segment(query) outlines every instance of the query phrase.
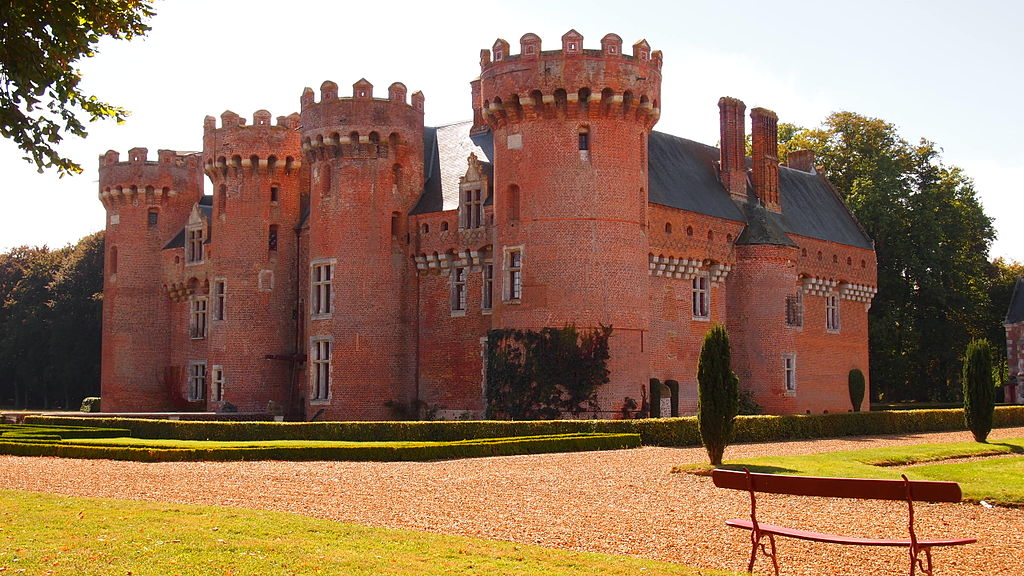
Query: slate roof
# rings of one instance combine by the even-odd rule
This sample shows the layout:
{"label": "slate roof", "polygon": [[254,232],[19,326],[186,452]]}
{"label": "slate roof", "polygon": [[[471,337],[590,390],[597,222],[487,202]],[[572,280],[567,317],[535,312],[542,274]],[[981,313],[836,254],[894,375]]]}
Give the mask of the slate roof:
{"label": "slate roof", "polygon": [[1004,324],[1014,324],[1024,322],[1024,278],[1019,278],[1016,282]]}
{"label": "slate roof", "polygon": [[[697,213],[749,224],[736,242],[793,245],[790,234],[825,240],[866,249],[873,249],[873,243],[854,218],[837,192],[819,175],[779,166],[779,180],[782,215],[753,207],[748,203],[742,207],[733,201],[718,179],[719,149],[697,142],[659,132],[651,132],[648,149],[649,175],[648,193],[650,202]],[[412,214],[457,209],[459,202],[459,177],[465,174],[467,156],[473,151],[483,163],[493,162],[493,139],[490,131],[470,136],[471,121],[425,129],[425,189]]]}

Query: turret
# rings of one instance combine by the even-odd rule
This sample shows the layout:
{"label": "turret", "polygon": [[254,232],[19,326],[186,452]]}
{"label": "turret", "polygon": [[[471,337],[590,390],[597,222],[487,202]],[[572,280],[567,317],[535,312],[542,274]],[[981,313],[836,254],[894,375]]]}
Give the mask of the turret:
{"label": "turret", "polygon": [[603,410],[616,410],[625,396],[638,396],[637,388],[647,385],[649,375],[641,341],[649,323],[647,264],[639,255],[648,253],[647,226],[647,139],[659,116],[662,56],[644,41],[636,42],[628,55],[619,36],[610,33],[602,39],[600,49],[585,49],[582,35],[572,29],[562,37],[559,50],[543,51],[538,36],[526,33],[520,40],[520,54],[510,54],[509,43],[499,39],[481,58],[479,109],[493,133],[495,216],[498,227],[494,264],[502,272],[501,302],[494,308],[495,327],[533,329],[572,323],[582,328],[612,325],[610,382],[599,399]]}
{"label": "turret", "polygon": [[302,154],[310,170],[309,270],[310,298],[306,306],[309,375],[304,394],[310,415],[323,409],[325,418],[390,418],[389,402],[408,405],[415,399],[415,299],[401,297],[411,284],[408,214],[423,188],[423,123],[424,97],[419,91],[408,97],[406,85],[396,82],[389,86],[386,99],[374,97],[374,86],[363,78],[353,85],[351,97],[339,97],[337,83],[326,81],[321,86],[318,102],[309,87],[301,95]]}
{"label": "turret", "polygon": [[118,152],[110,151],[99,157],[99,197],[107,212],[105,247],[101,390],[104,411],[142,411],[167,409],[172,393],[170,387],[180,383],[168,380],[165,369],[168,359],[166,337],[171,327],[160,257],[162,248],[182,229],[192,207],[202,197],[202,175],[198,156],[160,149],[156,162],[148,160],[146,147],[130,149],[127,161],[122,161]]}
{"label": "turret", "polygon": [[298,346],[298,281],[296,266],[300,245],[296,228],[307,183],[302,164],[298,114],[278,117],[275,124],[269,111],[255,111],[251,124],[232,111],[223,112],[219,128],[213,116],[205,118],[203,164],[213,188],[212,229],[208,301],[208,368],[210,387],[206,406],[217,410],[227,401],[244,411],[263,411],[271,400],[295,413],[298,395],[292,391]]}

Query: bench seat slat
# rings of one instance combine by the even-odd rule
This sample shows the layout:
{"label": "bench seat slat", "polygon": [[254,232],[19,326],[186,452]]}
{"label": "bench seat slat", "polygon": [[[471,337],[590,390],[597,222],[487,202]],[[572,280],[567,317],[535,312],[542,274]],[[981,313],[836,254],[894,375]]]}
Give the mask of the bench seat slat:
{"label": "bench seat slat", "polygon": [[[881,539],[854,537],[794,529],[776,525],[758,522],[758,526],[761,532],[776,535],[826,543],[872,546],[887,546],[910,547],[911,543],[910,539]],[[945,546],[963,545],[976,542],[975,538],[962,538],[958,539],[918,539],[918,547]],[[749,530],[753,530],[753,521],[742,519],[731,519],[726,521],[726,524],[732,527]]]}

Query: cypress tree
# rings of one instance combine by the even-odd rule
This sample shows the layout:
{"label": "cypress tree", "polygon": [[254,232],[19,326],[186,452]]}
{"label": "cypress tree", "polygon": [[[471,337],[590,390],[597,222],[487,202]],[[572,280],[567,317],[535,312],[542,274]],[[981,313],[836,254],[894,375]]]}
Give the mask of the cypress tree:
{"label": "cypress tree", "polygon": [[992,354],[990,344],[985,340],[974,339],[968,344],[963,366],[962,379],[965,422],[977,442],[986,442],[987,437],[991,430],[993,421],[995,392],[992,377]]}
{"label": "cypress tree", "polygon": [[850,397],[854,412],[859,412],[863,401],[866,387],[864,375],[861,370],[854,368],[849,372],[848,379],[848,385]]}
{"label": "cypress tree", "polygon": [[739,404],[738,379],[731,369],[731,351],[727,332],[723,326],[715,324],[705,336],[699,359],[697,379],[698,383],[698,422],[702,443],[707,451],[712,465],[721,465],[725,447],[732,438],[735,417],[738,412]]}

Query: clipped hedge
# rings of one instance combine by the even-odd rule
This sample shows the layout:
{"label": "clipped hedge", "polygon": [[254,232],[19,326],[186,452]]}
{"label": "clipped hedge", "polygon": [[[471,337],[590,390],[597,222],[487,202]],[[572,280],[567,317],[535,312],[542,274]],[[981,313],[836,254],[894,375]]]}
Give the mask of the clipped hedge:
{"label": "clipped hedge", "polygon": [[98,438],[112,438],[130,436],[130,431],[125,428],[107,428],[92,426],[66,425],[13,424],[0,424],[0,439],[43,436],[55,436],[59,439]]}
{"label": "clipped hedge", "polygon": [[[701,444],[695,417],[625,420],[486,421],[376,422],[325,422],[303,423],[183,421],[80,417],[28,416],[26,422],[44,425],[81,425],[128,429],[136,438],[164,438],[190,440],[331,440],[354,441],[452,441],[479,438],[494,438],[579,433],[639,434],[644,445],[659,446],[696,446]],[[770,416],[737,416],[734,442],[780,441],[832,437],[966,430],[961,409],[945,410],[911,410],[805,415]],[[995,408],[994,427],[1024,426],[1024,406],[1003,406]]]}
{"label": "clipped hedge", "polygon": [[288,460],[295,461],[329,460],[334,461],[420,461],[478,457],[633,448],[641,446],[638,434],[571,434],[554,436],[537,436],[521,438],[495,438],[450,442],[382,445],[378,444],[323,446],[266,446],[174,448],[139,447],[116,444],[76,444],[72,442],[56,442],[33,439],[0,441],[0,453],[12,455],[126,460],[147,462],[184,461]]}

